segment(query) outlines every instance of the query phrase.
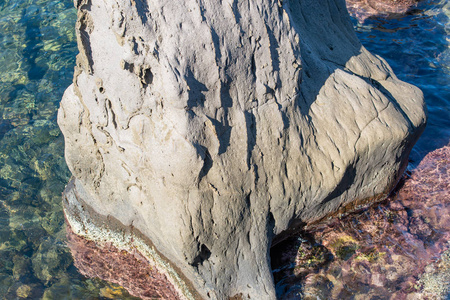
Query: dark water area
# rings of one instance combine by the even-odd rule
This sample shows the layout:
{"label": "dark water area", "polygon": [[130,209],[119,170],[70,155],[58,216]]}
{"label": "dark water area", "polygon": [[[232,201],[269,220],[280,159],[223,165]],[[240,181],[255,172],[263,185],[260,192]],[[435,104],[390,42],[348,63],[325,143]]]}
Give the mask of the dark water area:
{"label": "dark water area", "polygon": [[[40,0],[0,0],[0,270],[0,299],[134,299],[124,289],[113,284],[96,279],[85,278],[75,268],[67,245],[61,202],[61,193],[71,174],[65,164],[63,139],[56,122],[56,115],[60,100],[67,86],[71,84],[77,51],[74,27],[76,19],[76,13],[72,1]],[[425,1],[410,14],[395,18],[370,18],[361,23],[353,20],[358,35],[365,47],[386,59],[399,78],[421,88],[424,93],[429,113],[429,120],[427,128],[411,155],[411,168],[416,167],[426,154],[447,144],[450,139],[450,8],[448,1]],[[297,299],[305,297],[304,282],[300,280],[297,285],[285,288],[282,278],[277,281],[281,299],[287,295],[286,289],[291,291],[297,289]],[[355,251],[351,239],[341,241],[343,259]],[[316,251],[315,260],[329,260],[329,256],[323,248],[310,246]],[[319,282],[314,299],[323,294],[329,283]],[[308,247],[309,240],[297,240],[296,248]],[[373,258],[369,252],[368,260]]]}

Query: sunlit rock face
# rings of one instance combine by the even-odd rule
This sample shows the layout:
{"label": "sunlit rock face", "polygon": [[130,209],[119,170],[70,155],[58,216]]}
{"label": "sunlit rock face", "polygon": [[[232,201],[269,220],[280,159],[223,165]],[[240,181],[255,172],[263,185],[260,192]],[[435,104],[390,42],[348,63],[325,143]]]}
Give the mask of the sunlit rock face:
{"label": "sunlit rock face", "polygon": [[76,2],[78,13],[77,29],[79,50],[73,84],[65,92],[57,119],[65,137],[67,163],[74,177],[64,196],[64,207],[67,219],[75,233],[98,242],[110,242],[119,249],[137,248],[170,281],[181,298],[225,299],[234,296],[249,299],[275,299],[275,292],[270,267],[269,247],[303,224],[312,222],[355,202],[383,198],[396,182],[406,166],[408,154],[424,128],[426,118],[422,94],[418,89],[398,80],[385,61],[367,52],[356,39],[344,2],[331,0],[251,1],[115,1],[81,0]]}
{"label": "sunlit rock face", "polygon": [[414,8],[421,0],[346,0],[347,7],[350,13],[356,17],[362,22],[366,19],[373,16],[381,16],[386,17],[405,14]]}

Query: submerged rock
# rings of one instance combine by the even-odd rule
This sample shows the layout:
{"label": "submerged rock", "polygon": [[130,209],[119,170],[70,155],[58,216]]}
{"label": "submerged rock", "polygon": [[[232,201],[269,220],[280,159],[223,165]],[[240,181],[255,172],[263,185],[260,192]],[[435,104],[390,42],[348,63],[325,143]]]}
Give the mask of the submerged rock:
{"label": "submerged rock", "polygon": [[373,16],[381,16],[385,17],[402,15],[412,10],[422,0],[346,0],[347,7],[350,13],[360,20],[362,23],[364,20]]}
{"label": "submerged rock", "polygon": [[[302,233],[303,239],[293,239],[290,244],[286,244],[273,255],[277,260],[275,266],[280,270],[274,274],[279,283],[282,278],[289,291],[301,287],[300,295],[309,295],[314,298],[319,297],[325,292],[317,288],[325,277],[333,283],[332,287],[325,290],[329,295],[326,299],[345,299],[350,296],[355,297],[385,299],[446,299],[450,290],[449,280],[450,276],[449,250],[450,230],[450,200],[448,196],[450,188],[450,145],[428,154],[414,171],[402,182],[401,187],[389,200],[379,205],[342,218],[335,218],[325,223],[315,225]],[[324,252],[333,257],[317,265],[305,263],[320,260]],[[288,291],[280,299],[291,299]],[[293,270],[287,266],[294,262],[296,266]],[[283,248],[289,251],[280,253]]]}
{"label": "submerged rock", "polygon": [[384,60],[372,55],[361,46],[354,32],[343,1],[335,0],[225,2],[221,1],[112,1],[76,0],[78,12],[77,30],[79,50],[73,84],[65,92],[58,115],[58,121],[65,138],[67,164],[74,177],[64,192],[64,209],[68,222],[75,234],[104,245],[111,243],[116,249],[136,249],[169,281],[181,299],[225,299],[229,297],[252,299],[274,299],[275,293],[270,264],[269,249],[305,224],[316,221],[345,207],[353,208],[364,202],[383,199],[396,183],[406,166],[409,152],[423,130],[426,121],[422,93],[416,88],[398,80]]}
{"label": "submerged rock", "polygon": [[34,254],[31,260],[34,274],[37,278],[41,280],[44,284],[48,284],[54,282],[63,276],[65,271],[70,265],[72,261],[70,254],[64,249],[62,245],[56,244],[50,240],[43,240],[37,251]]}

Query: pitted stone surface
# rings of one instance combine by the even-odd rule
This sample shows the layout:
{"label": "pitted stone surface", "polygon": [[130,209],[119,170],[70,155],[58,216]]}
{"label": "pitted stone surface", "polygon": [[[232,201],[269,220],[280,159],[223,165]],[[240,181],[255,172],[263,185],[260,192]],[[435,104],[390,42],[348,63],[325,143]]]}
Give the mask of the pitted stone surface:
{"label": "pitted stone surface", "polygon": [[422,93],[416,88],[398,80],[384,60],[371,54],[362,47],[355,35],[344,2],[340,0],[241,1],[195,0],[178,1],[116,0],[78,0],[77,30],[79,50],[73,84],[66,90],[57,119],[66,141],[66,161],[83,195],[83,204],[77,205],[77,197],[65,203],[65,213],[75,233],[93,239],[108,225],[108,221],[89,220],[91,210],[108,220],[112,218],[127,228],[139,231],[176,270],[192,282],[192,295],[207,299],[224,299],[238,295],[246,299],[275,299],[275,294],[270,267],[269,249],[274,239],[296,226],[319,219],[355,200],[379,197],[391,189],[406,165],[409,152],[423,130],[426,120]]}

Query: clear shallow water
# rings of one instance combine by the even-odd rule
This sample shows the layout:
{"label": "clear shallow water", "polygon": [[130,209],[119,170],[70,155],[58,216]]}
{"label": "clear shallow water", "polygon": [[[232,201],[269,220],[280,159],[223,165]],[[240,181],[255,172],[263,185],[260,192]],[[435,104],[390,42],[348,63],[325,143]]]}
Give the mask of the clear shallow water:
{"label": "clear shallow water", "polygon": [[414,170],[389,199],[369,208],[363,209],[350,215],[337,217],[320,224],[316,224],[279,245],[272,248],[272,262],[274,277],[277,283],[277,290],[280,299],[299,299],[299,296],[308,299],[445,299],[450,291],[450,201],[448,192],[450,187],[450,147],[444,147],[429,153]]}
{"label": "clear shallow water", "polygon": [[[74,28],[76,17],[71,1],[64,2],[48,0],[0,0],[0,240],[0,295],[6,299],[28,298],[35,299],[132,299],[123,289],[96,279],[86,279],[77,272],[65,242],[64,219],[61,207],[61,193],[70,176],[63,159],[63,140],[56,123],[56,112],[64,90],[71,82],[77,49]],[[447,144],[450,138],[450,27],[449,23],[450,9],[447,1],[425,2],[413,14],[397,19],[370,19],[361,24],[354,20],[355,27],[362,42],[369,50],[386,58],[398,76],[402,79],[420,87],[425,95],[429,112],[429,124],[423,136],[413,151],[411,158],[415,166],[426,153]]]}
{"label": "clear shallow water", "polygon": [[71,1],[33,0],[0,0],[0,222],[0,299],[88,299],[129,298],[122,289],[96,279],[87,279],[80,275],[73,266],[71,254],[65,244],[64,218],[61,206],[61,193],[70,176],[63,157],[63,139],[56,122],[56,112],[63,93],[72,80],[75,57],[77,52],[74,28],[76,12]]}

